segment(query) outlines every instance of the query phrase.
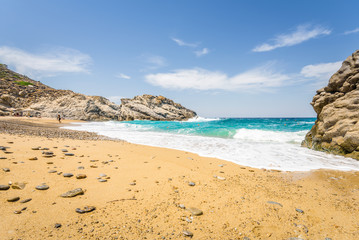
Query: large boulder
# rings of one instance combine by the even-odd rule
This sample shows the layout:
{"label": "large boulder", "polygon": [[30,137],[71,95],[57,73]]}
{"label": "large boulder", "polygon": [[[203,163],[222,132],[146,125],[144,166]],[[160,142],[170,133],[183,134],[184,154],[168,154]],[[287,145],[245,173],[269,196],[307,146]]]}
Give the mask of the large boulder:
{"label": "large boulder", "polygon": [[341,68],[331,77],[327,86],[317,91],[317,93],[313,98],[311,104],[317,114],[317,119],[314,125],[302,143],[302,145],[316,150],[325,151],[354,158],[359,159],[359,50],[357,50],[343,62]]}

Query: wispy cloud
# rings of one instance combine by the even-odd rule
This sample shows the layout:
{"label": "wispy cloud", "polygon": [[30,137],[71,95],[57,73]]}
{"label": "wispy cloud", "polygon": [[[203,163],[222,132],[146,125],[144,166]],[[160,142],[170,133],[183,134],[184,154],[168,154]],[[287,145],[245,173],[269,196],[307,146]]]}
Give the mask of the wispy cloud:
{"label": "wispy cloud", "polygon": [[144,67],[140,70],[145,72],[148,71],[156,70],[158,69],[164,67],[168,65],[167,59],[161,56],[148,54],[143,54],[145,55],[140,56],[140,61],[142,61],[144,65]]}
{"label": "wispy cloud", "polygon": [[359,32],[359,28],[355,28],[355,29],[348,31],[344,32],[344,35],[353,34],[354,33],[358,33]]}
{"label": "wispy cloud", "polygon": [[301,70],[301,75],[302,75],[307,78],[313,78],[319,80],[329,80],[332,75],[337,71],[339,70],[342,64],[342,61],[337,61],[339,62],[323,63],[312,65],[308,65],[304,66]]}
{"label": "wispy cloud", "polygon": [[120,73],[114,76],[117,78],[122,79],[130,79],[132,78],[128,75],[122,73]]}
{"label": "wispy cloud", "polygon": [[193,48],[197,47],[199,44],[200,43],[188,43],[180,39],[176,38],[171,38],[172,40],[180,46],[192,47]]}
{"label": "wispy cloud", "polygon": [[43,53],[38,54],[32,53],[19,49],[6,46],[0,46],[0,60],[1,62],[14,67],[16,71],[29,76],[39,78],[47,76],[52,76],[57,75],[61,73],[74,73],[78,72],[87,73],[89,72],[88,66],[93,62],[90,56],[81,52],[77,50],[66,48],[59,48]]}
{"label": "wispy cloud", "polygon": [[147,82],[160,87],[171,89],[186,89],[209,90],[247,91],[254,92],[263,91],[267,91],[270,89],[284,85],[286,81],[291,78],[287,75],[276,72],[272,69],[271,64],[267,64],[267,65],[244,72],[231,77],[228,76],[224,73],[216,71],[210,71],[202,68],[184,69],[177,70],[167,73],[150,74],[145,77]]}
{"label": "wispy cloud", "polygon": [[202,48],[204,49],[193,52],[195,53],[197,57],[202,57],[200,56],[207,55],[209,52],[210,51],[206,48]]}
{"label": "wispy cloud", "polygon": [[276,36],[273,40],[269,41],[271,43],[265,43],[255,47],[252,51],[257,52],[264,52],[273,50],[278,48],[296,45],[308,40],[318,37],[322,35],[329,35],[331,32],[331,30],[327,28],[320,26],[314,26],[310,25],[306,24],[308,25],[301,25],[297,26],[296,30],[290,33],[282,34]]}

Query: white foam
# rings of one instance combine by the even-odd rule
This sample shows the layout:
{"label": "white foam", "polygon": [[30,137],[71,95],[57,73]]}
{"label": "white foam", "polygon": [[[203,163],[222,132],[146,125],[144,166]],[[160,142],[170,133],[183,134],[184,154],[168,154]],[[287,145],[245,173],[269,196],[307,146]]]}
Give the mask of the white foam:
{"label": "white foam", "polygon": [[300,143],[305,135],[305,131],[295,132],[282,132],[242,129],[238,130],[233,139],[176,134],[165,132],[157,132],[151,131],[151,127],[147,126],[116,122],[92,122],[79,125],[78,124],[64,128],[79,130],[89,131],[114,138],[122,139],[132,143],[176,149],[197,153],[202,156],[215,157],[234,162],[238,164],[258,168],[275,169],[287,171],[305,171],[322,168],[340,170],[359,170],[359,161],[352,159],[311,150],[306,148],[300,147]]}
{"label": "white foam", "polygon": [[214,121],[218,121],[222,119],[218,118],[206,118],[198,116],[195,117],[187,120],[187,122],[205,122]]}

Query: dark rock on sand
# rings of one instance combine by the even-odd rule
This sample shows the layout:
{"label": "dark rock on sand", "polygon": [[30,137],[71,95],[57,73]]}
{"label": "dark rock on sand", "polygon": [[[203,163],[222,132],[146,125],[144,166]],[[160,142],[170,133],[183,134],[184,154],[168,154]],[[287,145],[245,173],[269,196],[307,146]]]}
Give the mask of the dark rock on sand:
{"label": "dark rock on sand", "polygon": [[95,210],[96,208],[93,206],[86,206],[82,209],[78,208],[77,207],[75,211],[78,213],[82,214],[85,213],[91,212]]}
{"label": "dark rock on sand", "polygon": [[195,183],[193,182],[189,182],[188,185],[191,186],[195,186]]}
{"label": "dark rock on sand", "polygon": [[0,185],[0,190],[7,190],[11,187],[9,185]]}
{"label": "dark rock on sand", "polygon": [[33,147],[32,150],[40,150],[40,147]]}
{"label": "dark rock on sand", "polygon": [[17,196],[17,197],[8,198],[7,201],[10,202],[15,202],[19,200],[21,198]]}
{"label": "dark rock on sand", "polygon": [[63,224],[57,223],[54,225],[54,228],[60,228],[62,225]]}
{"label": "dark rock on sand", "polygon": [[56,170],[52,170],[48,171],[48,173],[56,173],[58,171]]}
{"label": "dark rock on sand", "polygon": [[40,185],[36,186],[36,189],[39,190],[45,190],[49,189],[49,186],[45,184],[44,185]]}
{"label": "dark rock on sand", "polygon": [[296,211],[303,214],[305,212],[303,210],[296,208]]}
{"label": "dark rock on sand", "polygon": [[78,195],[82,195],[84,194],[84,190],[83,192],[82,188],[77,188],[73,190],[71,190],[69,191],[60,195],[61,197],[65,198],[69,198],[74,197]]}
{"label": "dark rock on sand", "polygon": [[64,172],[63,177],[72,177],[74,175],[71,173],[65,173]]}
{"label": "dark rock on sand", "polygon": [[97,181],[102,182],[107,182],[107,180],[105,179],[100,179]]}
{"label": "dark rock on sand", "polygon": [[74,156],[74,154],[72,153],[65,153],[65,156]]}
{"label": "dark rock on sand", "polygon": [[62,152],[68,152],[68,150],[66,149],[61,149]]}
{"label": "dark rock on sand", "polygon": [[3,168],[1,169],[5,172],[10,172],[10,169],[8,168]]}
{"label": "dark rock on sand", "polygon": [[34,160],[38,160],[38,158],[36,157],[33,157],[29,158],[29,160],[34,161]]}

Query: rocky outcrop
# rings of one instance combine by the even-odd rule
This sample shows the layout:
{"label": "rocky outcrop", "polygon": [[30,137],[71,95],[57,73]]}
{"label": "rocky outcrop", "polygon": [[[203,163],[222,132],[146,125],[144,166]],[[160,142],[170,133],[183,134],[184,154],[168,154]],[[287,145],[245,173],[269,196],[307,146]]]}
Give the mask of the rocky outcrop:
{"label": "rocky outcrop", "polygon": [[6,65],[0,63],[0,116],[18,114],[28,116],[38,116],[54,118],[59,114],[67,119],[88,120],[96,121],[107,120],[129,120],[138,119],[161,120],[184,120],[196,116],[194,112],[185,108],[169,99],[159,96],[159,97],[148,95],[138,96],[133,99],[123,99],[121,106],[113,103],[104,97],[96,96],[89,96],[68,90],[57,90],[8,69]]}
{"label": "rocky outcrop", "polygon": [[330,78],[328,86],[318,90],[311,103],[317,115],[317,119],[315,124],[307,135],[302,145],[316,150],[327,151],[336,154],[344,155],[352,158],[359,159],[359,50],[357,50],[342,63],[342,67]]}
{"label": "rocky outcrop", "polygon": [[193,111],[185,108],[179,104],[175,103],[171,100],[162,96],[145,95],[137,96],[132,99],[121,99],[121,115],[120,120],[126,120],[124,121],[140,119],[153,120],[166,120],[170,121],[177,120],[186,120],[195,117],[196,113]]}

